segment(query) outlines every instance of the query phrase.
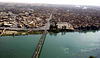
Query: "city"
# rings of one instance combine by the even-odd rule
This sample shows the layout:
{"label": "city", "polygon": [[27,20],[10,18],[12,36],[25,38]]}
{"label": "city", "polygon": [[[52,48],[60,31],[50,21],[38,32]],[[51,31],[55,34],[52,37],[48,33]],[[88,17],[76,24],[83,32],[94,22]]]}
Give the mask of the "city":
{"label": "city", "polygon": [[37,3],[35,4],[29,3],[31,4],[25,3],[6,3],[0,2],[0,58],[99,58],[100,56],[100,35],[99,37],[100,31],[100,7],[98,6],[76,5],[69,5],[51,4],[41,4]]}

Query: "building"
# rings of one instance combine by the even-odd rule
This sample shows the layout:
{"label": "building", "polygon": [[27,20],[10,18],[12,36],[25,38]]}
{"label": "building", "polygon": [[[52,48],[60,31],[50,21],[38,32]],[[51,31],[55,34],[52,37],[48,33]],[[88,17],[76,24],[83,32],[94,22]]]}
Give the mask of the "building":
{"label": "building", "polygon": [[73,30],[74,29],[72,25],[70,23],[64,22],[57,22],[57,24],[56,24],[58,29],[72,29]]}
{"label": "building", "polygon": [[5,27],[12,27],[14,25],[7,22],[4,22],[3,25]]}

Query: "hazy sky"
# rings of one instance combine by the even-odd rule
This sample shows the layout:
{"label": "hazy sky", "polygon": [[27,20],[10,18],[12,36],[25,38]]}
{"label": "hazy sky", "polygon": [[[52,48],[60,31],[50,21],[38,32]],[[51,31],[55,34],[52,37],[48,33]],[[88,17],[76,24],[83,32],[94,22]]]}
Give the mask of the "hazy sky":
{"label": "hazy sky", "polygon": [[11,2],[24,3],[43,3],[56,4],[68,4],[81,5],[93,5],[100,6],[100,0],[0,0],[0,2]]}

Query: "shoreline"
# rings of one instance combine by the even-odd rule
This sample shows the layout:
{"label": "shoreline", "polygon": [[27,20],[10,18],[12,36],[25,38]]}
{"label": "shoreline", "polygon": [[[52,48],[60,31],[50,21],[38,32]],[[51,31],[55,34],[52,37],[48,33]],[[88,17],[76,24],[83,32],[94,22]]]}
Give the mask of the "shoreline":
{"label": "shoreline", "polygon": [[[13,33],[11,29],[9,32],[12,32],[12,33],[5,33],[0,36],[20,36],[20,35],[41,34],[43,33],[43,31],[30,31],[29,33],[28,31],[14,31]],[[15,32],[17,32],[15,33]],[[1,30],[0,30],[1,31]],[[7,31],[8,31],[8,30]]]}
{"label": "shoreline", "polygon": [[[42,31],[16,31],[14,32],[18,32],[16,33],[13,32],[12,31],[14,30],[10,30],[12,33],[6,33],[5,33],[0,36],[18,36],[25,35],[38,34],[42,34],[44,32]],[[92,32],[90,31],[95,32],[100,30],[62,30],[64,31],[60,30],[48,30],[49,33],[53,33],[66,32],[78,32],[82,33],[82,32],[86,33],[87,32]],[[7,30],[6,31],[10,31],[9,30]],[[0,31],[1,31],[1,30],[0,29]]]}

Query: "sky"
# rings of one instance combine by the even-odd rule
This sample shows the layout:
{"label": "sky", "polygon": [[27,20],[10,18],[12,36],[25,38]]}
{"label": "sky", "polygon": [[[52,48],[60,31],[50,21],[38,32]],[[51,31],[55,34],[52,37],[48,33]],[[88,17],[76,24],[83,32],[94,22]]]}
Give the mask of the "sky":
{"label": "sky", "polygon": [[100,6],[100,0],[0,0],[0,2],[11,2],[24,3],[41,3],[54,4],[66,4],[79,5],[89,5]]}

